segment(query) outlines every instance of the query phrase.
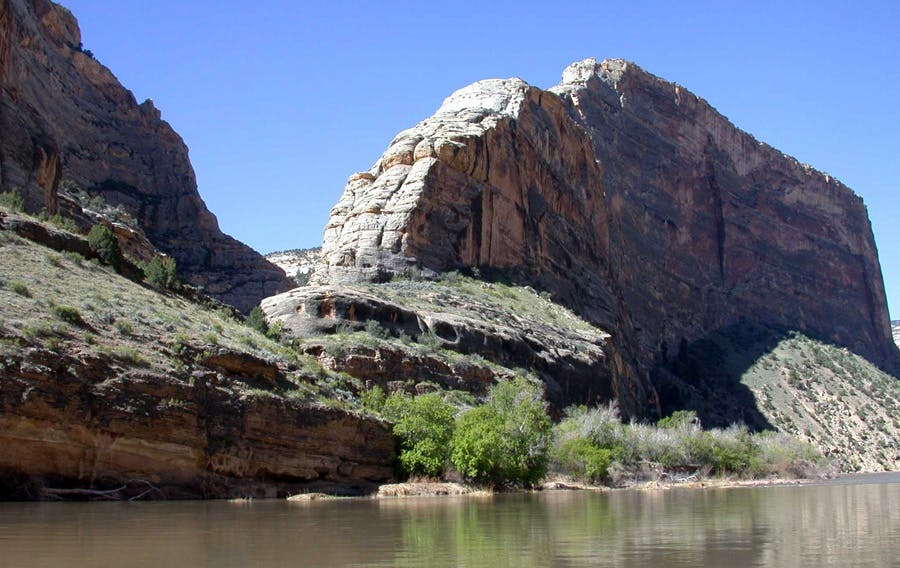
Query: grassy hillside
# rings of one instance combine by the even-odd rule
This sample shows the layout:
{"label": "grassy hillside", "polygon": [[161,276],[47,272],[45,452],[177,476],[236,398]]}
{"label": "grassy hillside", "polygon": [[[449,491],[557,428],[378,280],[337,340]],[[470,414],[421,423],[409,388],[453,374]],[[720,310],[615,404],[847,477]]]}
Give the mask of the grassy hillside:
{"label": "grassy hillside", "polygon": [[164,294],[120,276],[111,268],[73,253],[55,251],[6,231],[0,232],[0,355],[11,355],[34,347],[82,357],[96,357],[111,361],[123,373],[133,370],[157,373],[175,379],[188,380],[193,371],[206,369],[209,356],[227,354],[232,357],[250,356],[259,369],[279,369],[286,379],[280,382],[247,380],[227,381],[222,387],[247,396],[276,396],[330,405],[354,407],[354,399],[342,393],[341,385],[347,377],[326,371],[311,358],[305,357],[237,321],[229,309],[206,306],[173,294]]}
{"label": "grassy hillside", "polygon": [[845,471],[900,470],[900,380],[886,374],[864,359],[840,348],[813,340],[800,334],[794,334],[782,340],[768,353],[756,361],[744,374],[742,381],[753,393],[764,416],[781,430],[813,443]]}
{"label": "grassy hillside", "polygon": [[696,410],[705,426],[726,426],[733,421],[741,421],[758,430],[769,429],[783,431],[813,443],[843,471],[900,470],[900,380],[885,373],[864,359],[842,348],[793,332],[746,325],[727,329],[716,335],[683,347],[678,356],[659,371],[657,386],[664,404],[664,414],[681,407]]}

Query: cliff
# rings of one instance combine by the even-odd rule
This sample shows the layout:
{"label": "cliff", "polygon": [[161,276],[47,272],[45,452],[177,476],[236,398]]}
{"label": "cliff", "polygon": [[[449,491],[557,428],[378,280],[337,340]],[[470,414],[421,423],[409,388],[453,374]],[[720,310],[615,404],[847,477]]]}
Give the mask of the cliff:
{"label": "cliff", "polygon": [[91,253],[83,238],[0,210],[0,448],[0,499],[32,499],[273,497],[315,490],[355,494],[371,491],[375,484],[394,479],[395,440],[388,424],[365,414],[346,399],[346,379],[236,321],[228,312],[148,289],[83,256]]}
{"label": "cliff", "polygon": [[308,283],[312,276],[315,267],[319,264],[321,251],[319,247],[314,248],[300,249],[296,249],[274,252],[265,255],[266,260],[280,268],[290,277],[296,282],[301,285]]}
{"label": "cliff", "polygon": [[371,169],[351,176],[326,226],[318,282],[386,281],[395,276],[426,276],[467,266],[493,270],[546,292],[610,334],[608,362],[621,362],[609,374],[638,394],[631,415],[653,414],[654,388],[664,390],[663,401],[677,399],[688,382],[703,380],[694,353],[743,327],[762,327],[778,335],[790,329],[847,348],[891,372],[898,370],[898,352],[892,340],[879,262],[865,206],[848,187],[743,133],[702,99],[627,62],[586,60],[567,67],[560,85],[544,91],[517,79],[480,81],[451,95],[432,117],[398,134]]}
{"label": "cliff", "polygon": [[29,211],[78,217],[83,214],[80,204],[60,187],[79,188],[92,198],[99,197],[112,206],[118,206],[136,220],[137,228],[155,248],[176,258],[182,277],[217,298],[246,311],[268,295],[287,290],[293,285],[283,272],[247,246],[220,232],[215,216],[208,211],[199,194],[185,144],[149,100],[138,104],[132,93],[119,84],[113,74],[81,46],[80,32],[75,18],[66,9],[47,0],[0,0],[0,192],[17,191],[23,194]]}

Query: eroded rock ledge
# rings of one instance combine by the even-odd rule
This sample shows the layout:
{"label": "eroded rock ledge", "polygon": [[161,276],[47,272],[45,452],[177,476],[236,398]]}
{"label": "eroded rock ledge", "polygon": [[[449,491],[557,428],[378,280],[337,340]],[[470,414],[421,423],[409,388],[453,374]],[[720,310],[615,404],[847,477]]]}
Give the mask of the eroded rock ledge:
{"label": "eroded rock ledge", "polygon": [[[626,413],[637,413],[642,406],[656,404],[653,392],[644,391],[628,373],[620,353],[610,342],[610,335],[529,288],[503,285],[460,278],[458,282],[396,281],[391,283],[303,287],[264,300],[261,305],[271,323],[280,322],[286,335],[308,339],[299,346],[327,367],[385,386],[392,381],[429,381],[451,388],[483,393],[489,384],[523,370],[534,373],[546,383],[546,397],[558,410],[574,403],[595,403],[616,398]],[[364,338],[370,345],[347,343],[335,352],[327,350],[327,334],[367,331],[374,322],[379,332],[394,338],[403,337],[415,342],[427,342],[436,350],[470,356],[463,364],[455,364],[452,358],[405,348],[403,342]]]}
{"label": "eroded rock ledge", "polygon": [[[87,354],[66,355],[32,347],[2,360],[3,386],[0,390],[0,498],[34,499],[90,497],[90,493],[122,488],[109,497],[178,498],[277,497],[318,488],[335,493],[360,494],[374,490],[375,484],[393,479],[394,440],[389,427],[380,421],[341,410],[270,396],[248,395],[228,388],[228,381],[215,373],[195,373],[183,380],[157,372],[119,369],[110,360]],[[215,364],[223,364],[227,354],[217,353]],[[256,380],[255,374],[243,374],[249,379]]]}

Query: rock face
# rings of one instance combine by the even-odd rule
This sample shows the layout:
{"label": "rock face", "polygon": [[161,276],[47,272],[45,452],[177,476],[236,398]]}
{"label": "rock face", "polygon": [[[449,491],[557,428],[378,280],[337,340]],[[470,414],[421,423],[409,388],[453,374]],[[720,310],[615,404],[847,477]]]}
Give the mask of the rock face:
{"label": "rock face", "polygon": [[297,283],[302,285],[307,283],[311,278],[316,267],[319,265],[321,257],[321,247],[314,247],[316,248],[297,249],[275,252],[265,255],[266,260],[280,268],[290,277],[294,279]]}
{"label": "rock face", "polygon": [[893,339],[895,343],[900,348],[900,320],[896,320],[891,322],[892,333]]}
{"label": "rock face", "polygon": [[76,20],[66,9],[47,0],[0,0],[0,191],[21,191],[30,211],[65,212],[71,205],[60,200],[60,182],[71,182],[132,214],[153,246],[176,258],[182,276],[192,284],[203,286],[210,295],[246,311],[264,297],[293,287],[289,279],[252,249],[221,232],[216,219],[200,198],[185,144],[148,100],[138,105],[131,92],[122,87],[110,71],[81,48],[81,39]]}
{"label": "rock face", "polygon": [[[109,360],[83,355],[74,357],[42,349],[28,349],[19,356],[7,356],[3,363],[3,383],[0,399],[0,497],[33,499],[66,496],[90,496],[92,491],[111,491],[110,497],[142,496],[149,498],[277,497],[325,485],[351,492],[370,491],[372,484],[393,479],[394,440],[389,428],[381,422],[342,411],[296,403],[272,397],[240,397],[221,387],[214,374],[196,376],[189,382],[151,372],[116,370]],[[92,487],[91,492],[67,489]]]}
{"label": "rock face", "polygon": [[322,267],[315,278],[324,282],[384,281],[395,275],[428,274],[466,266],[494,267],[547,292],[611,334],[611,340],[636,375],[634,381],[649,393],[653,369],[668,368],[687,347],[746,322],[799,331],[846,347],[890,371],[898,369],[898,351],[893,344],[877,252],[863,201],[846,186],[741,132],[702,99],[623,60],[588,60],[567,67],[561,84],[545,92],[516,79],[480,81],[451,95],[432,117],[399,134],[371,170],[352,175],[325,228]]}
{"label": "rock face", "polygon": [[[627,412],[643,407],[646,394],[621,371],[621,358],[614,346],[609,345],[609,335],[533,291],[467,280],[448,285],[437,282],[394,282],[368,286],[350,285],[302,287],[264,300],[261,305],[270,321],[283,323],[282,333],[310,338],[300,347],[327,367],[392,389],[391,381],[427,381],[449,388],[484,394],[487,386],[502,378],[509,378],[524,369],[533,373],[546,384],[546,397],[558,411],[573,403],[596,402],[616,398]],[[327,334],[343,330],[367,331],[367,324],[378,322],[378,328],[369,345],[348,345],[329,350]],[[410,341],[397,341],[401,337]]]}

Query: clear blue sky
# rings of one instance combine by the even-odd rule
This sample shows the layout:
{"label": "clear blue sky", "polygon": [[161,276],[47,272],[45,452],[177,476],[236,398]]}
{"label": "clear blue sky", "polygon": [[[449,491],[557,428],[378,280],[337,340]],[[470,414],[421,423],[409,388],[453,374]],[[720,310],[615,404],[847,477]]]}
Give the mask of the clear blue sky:
{"label": "clear blue sky", "polygon": [[397,133],[431,114],[452,91],[479,79],[516,76],[541,87],[553,86],[568,63],[589,57],[627,59],[702,96],[738,126],[779,149],[842,180],[865,199],[875,231],[889,299],[895,301],[894,317],[900,317],[900,224],[900,202],[894,194],[900,184],[900,2],[687,2],[491,2],[394,2],[179,0],[63,0],[80,21],[84,43],[140,100],[151,98],[188,145],[202,195],[225,231],[262,252],[319,245],[326,218],[351,173],[369,168]]}

